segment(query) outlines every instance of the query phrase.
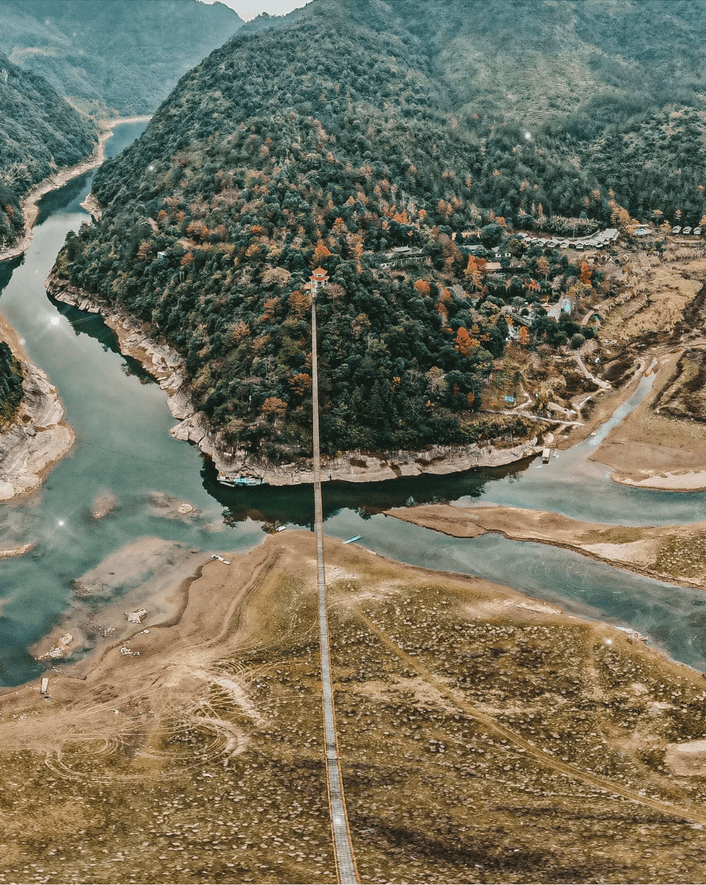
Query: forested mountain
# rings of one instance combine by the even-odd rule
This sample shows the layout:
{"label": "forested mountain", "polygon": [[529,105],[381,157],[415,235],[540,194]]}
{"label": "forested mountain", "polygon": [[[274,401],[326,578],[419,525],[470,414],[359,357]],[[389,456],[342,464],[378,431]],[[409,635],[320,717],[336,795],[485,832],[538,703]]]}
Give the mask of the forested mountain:
{"label": "forested mountain", "polygon": [[236,32],[244,23],[233,10],[221,3],[207,5],[194,0],[34,0],[0,0],[0,50],[16,65],[44,76],[55,89],[83,111],[126,115],[151,113],[166,96],[183,74]]}
{"label": "forested mountain", "polygon": [[[476,439],[482,381],[503,348],[507,330],[502,301],[560,274],[564,285],[578,282],[579,268],[529,250],[522,279],[497,286],[458,247],[474,229],[488,246],[508,239],[511,228],[562,229],[567,215],[587,227],[614,222],[628,213],[698,222],[705,209],[706,149],[703,106],[705,17],[695,13],[703,4],[590,0],[458,0],[317,0],[290,16],[247,28],[182,79],[138,142],[102,169],[93,187],[104,209],[102,221],[70,238],[58,261],[59,272],[81,287],[132,311],[187,354],[195,402],[232,444],[261,445],[272,459],[308,449],[309,377],[305,282],[312,267],[322,264],[333,280],[319,305],[324,395],[322,441],[328,452],[354,448],[414,448]],[[387,250],[404,245],[416,251],[421,262],[397,271],[388,267]],[[543,321],[533,330],[540,340],[562,343],[573,330]],[[685,50],[677,60],[671,46]]]}
{"label": "forested mountain", "polygon": [[23,221],[19,200],[26,190],[61,166],[73,165],[90,154],[96,141],[96,129],[91,121],[83,117],[52,89],[43,77],[18,68],[0,54],[0,195],[0,248],[14,239],[23,230]]}

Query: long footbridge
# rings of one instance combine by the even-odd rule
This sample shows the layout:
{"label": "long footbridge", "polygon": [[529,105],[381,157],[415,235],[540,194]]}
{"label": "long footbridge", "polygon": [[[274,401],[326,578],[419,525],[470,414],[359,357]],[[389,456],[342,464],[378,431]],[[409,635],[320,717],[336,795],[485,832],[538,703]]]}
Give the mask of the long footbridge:
{"label": "long footbridge", "polygon": [[312,349],[312,400],[315,531],[317,551],[318,605],[325,750],[329,806],[338,882],[347,884],[359,882],[352,845],[346,807],[340,757],[337,739],[334,702],[331,673],[329,631],[328,625],[323,540],[323,516],[320,461],[318,370],[316,309],[316,290],[312,291],[311,317]]}

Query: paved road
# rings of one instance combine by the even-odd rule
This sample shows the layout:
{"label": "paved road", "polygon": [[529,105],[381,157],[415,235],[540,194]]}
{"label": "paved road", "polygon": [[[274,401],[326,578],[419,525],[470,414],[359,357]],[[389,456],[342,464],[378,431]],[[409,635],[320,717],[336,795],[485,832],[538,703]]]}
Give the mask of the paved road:
{"label": "paved road", "polygon": [[353,852],[344,795],[343,783],[336,734],[334,705],[330,663],[330,652],[326,597],[326,589],[323,550],[323,515],[321,487],[318,385],[317,335],[315,298],[312,298],[311,320],[312,338],[312,393],[315,529],[317,548],[320,646],[323,700],[323,712],[328,788],[332,831],[338,878],[339,883],[359,883]]}

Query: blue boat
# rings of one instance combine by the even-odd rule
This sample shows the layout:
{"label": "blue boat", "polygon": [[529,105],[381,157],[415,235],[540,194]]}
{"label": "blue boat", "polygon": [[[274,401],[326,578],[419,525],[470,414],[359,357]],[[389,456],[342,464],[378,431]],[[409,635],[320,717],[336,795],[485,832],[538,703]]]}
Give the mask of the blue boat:
{"label": "blue boat", "polygon": [[264,484],[264,481],[260,478],[243,476],[231,477],[220,473],[217,478],[219,483],[230,487],[243,486],[249,487]]}

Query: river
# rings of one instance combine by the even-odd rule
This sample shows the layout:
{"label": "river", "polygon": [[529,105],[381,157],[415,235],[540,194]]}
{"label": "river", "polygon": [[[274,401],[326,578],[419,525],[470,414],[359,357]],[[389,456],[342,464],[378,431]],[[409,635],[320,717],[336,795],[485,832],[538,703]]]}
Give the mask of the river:
{"label": "river", "polygon": [[[208,550],[247,551],[263,539],[263,522],[312,528],[313,500],[310,487],[228,489],[217,484],[214,470],[193,446],[173,440],[167,431],[175,424],[159,386],[147,380],[133,361],[118,354],[115,337],[99,318],[48,299],[43,283],[68,232],[90,219],[79,204],[89,192],[94,172],[88,172],[42,200],[32,244],[23,258],[0,265],[0,309],[17,331],[31,360],[44,369],[58,388],[78,441],[71,453],[52,470],[43,488],[28,498],[0,505],[0,532],[8,544],[36,541],[36,547],[25,557],[0,561],[0,686],[13,686],[36,676],[45,667],[33,660],[27,649],[57,623],[72,601],[71,582],[131,540],[150,535]],[[471,471],[446,477],[427,476],[365,485],[336,483],[323,486],[326,532],[341,538],[362,535],[360,543],[379,554],[413,564],[485,577],[561,605],[566,611],[635,628],[671,656],[706,672],[706,610],[702,591],[679,588],[614,569],[560,548],[511,541],[490,534],[476,539],[454,539],[383,516],[381,510],[414,502],[478,500],[552,510],[582,519],[625,524],[691,523],[704,517],[706,493],[681,494],[628,488],[611,483],[608,469],[586,459],[607,428],[541,468],[536,462],[501,469]],[[198,507],[199,518],[178,521],[157,516],[151,504],[154,492],[170,495]],[[145,124],[119,125],[106,147],[111,157],[139,135]],[[89,513],[96,496],[111,493],[120,505],[109,517],[95,521]],[[633,398],[613,420],[618,421],[647,392],[647,378]]]}

